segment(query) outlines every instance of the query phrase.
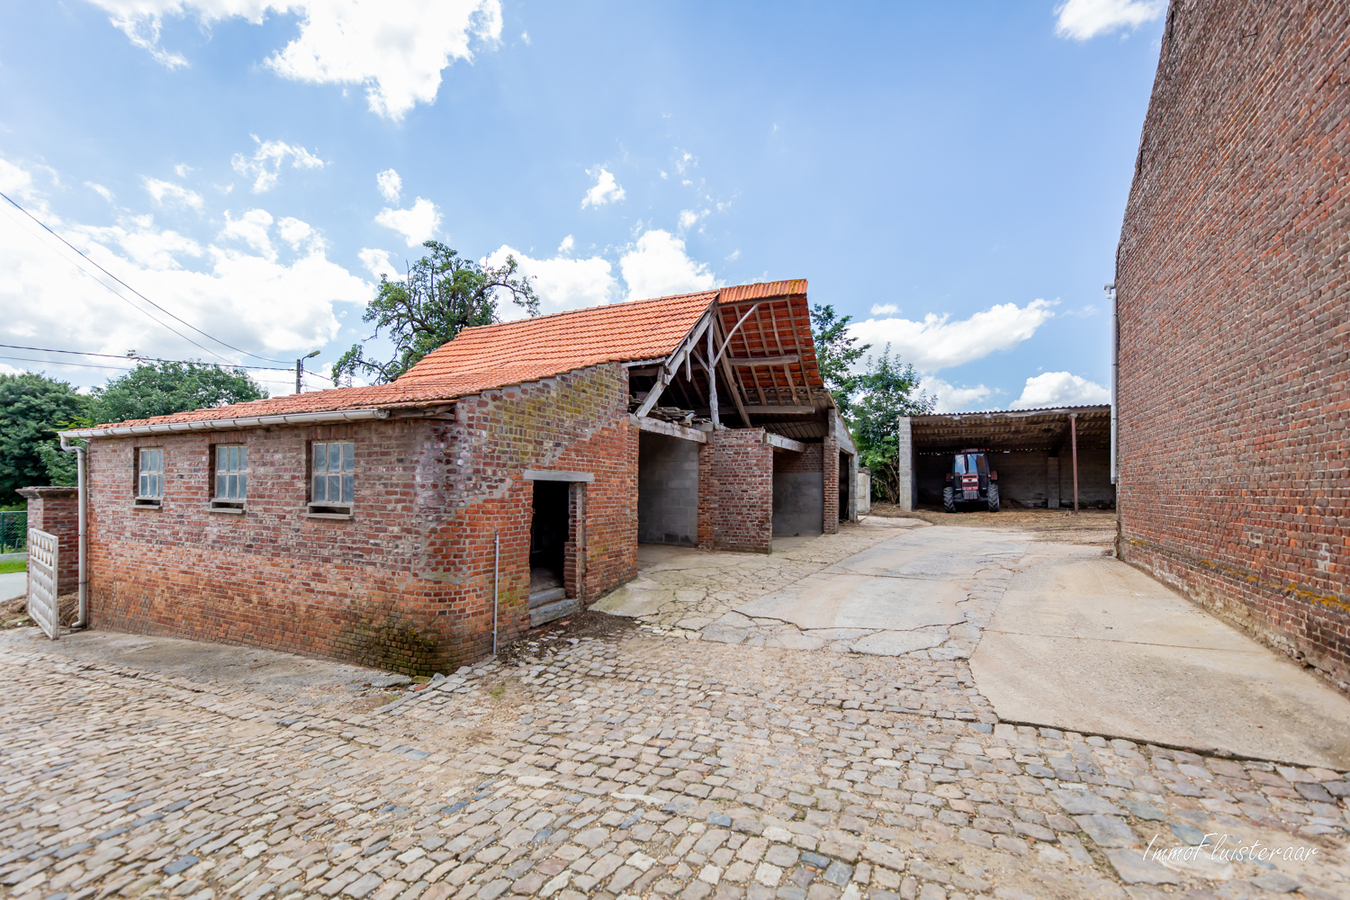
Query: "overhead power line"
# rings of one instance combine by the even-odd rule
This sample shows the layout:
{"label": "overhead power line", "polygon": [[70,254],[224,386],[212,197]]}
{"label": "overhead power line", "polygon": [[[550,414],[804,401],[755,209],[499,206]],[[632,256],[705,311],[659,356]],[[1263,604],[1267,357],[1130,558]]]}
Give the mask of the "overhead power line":
{"label": "overhead power line", "polygon": [[[140,355],[120,355],[27,346],[0,343],[0,348],[101,358],[192,365],[205,365],[200,361],[167,359]],[[230,363],[228,367],[260,371],[294,371],[294,367],[260,366]],[[332,382],[331,378],[310,370],[304,370],[304,374],[311,375]],[[59,365],[79,365],[74,363],[55,363]],[[47,360],[28,360],[36,362],[50,362]],[[214,363],[208,365],[220,365]]]}
{"label": "overhead power line", "polygon": [[[22,213],[89,263],[148,304],[206,338],[238,353],[267,362],[284,363],[284,361],[261,356],[234,346],[200,329],[151,300],[101,265],[48,226],[8,195],[0,191],[0,196]],[[219,356],[219,353],[201,345],[143,309],[137,307],[116,291],[104,283],[103,286],[150,318],[180,337],[202,350]]]}

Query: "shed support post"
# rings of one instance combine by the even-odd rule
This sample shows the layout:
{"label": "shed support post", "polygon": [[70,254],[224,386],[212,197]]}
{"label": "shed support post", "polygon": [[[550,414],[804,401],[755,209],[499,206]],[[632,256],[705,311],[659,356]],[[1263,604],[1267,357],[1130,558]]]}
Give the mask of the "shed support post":
{"label": "shed support post", "polygon": [[914,473],[911,420],[908,416],[898,417],[898,451],[896,463],[898,479],[898,502],[902,510],[910,511],[914,509],[916,498],[916,487]]}
{"label": "shed support post", "polygon": [[1079,507],[1078,472],[1078,464],[1076,440],[1076,413],[1070,413],[1070,419],[1073,473],[1074,499],[1074,513],[1077,514]]}
{"label": "shed support post", "polygon": [[709,383],[709,394],[710,416],[714,429],[721,429],[720,421],[716,379],[716,365],[711,361],[715,359],[714,352],[714,342],[713,327],[708,327],[707,332],[707,346],[705,366]]}

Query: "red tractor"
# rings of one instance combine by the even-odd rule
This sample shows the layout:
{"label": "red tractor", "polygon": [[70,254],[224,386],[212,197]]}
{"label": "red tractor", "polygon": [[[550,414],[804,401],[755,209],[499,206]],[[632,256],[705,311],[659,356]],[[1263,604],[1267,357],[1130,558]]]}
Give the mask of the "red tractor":
{"label": "red tractor", "polygon": [[968,449],[955,454],[952,469],[946,475],[947,486],[943,490],[944,511],[951,513],[957,512],[957,503],[985,502],[990,513],[999,511],[1000,503],[997,472],[990,469],[986,453],[976,449]]}

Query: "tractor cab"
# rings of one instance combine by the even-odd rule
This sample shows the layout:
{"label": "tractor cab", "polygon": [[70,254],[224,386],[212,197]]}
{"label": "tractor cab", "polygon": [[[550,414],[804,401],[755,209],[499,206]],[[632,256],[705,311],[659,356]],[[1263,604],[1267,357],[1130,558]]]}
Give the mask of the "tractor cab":
{"label": "tractor cab", "polygon": [[947,485],[943,491],[944,507],[947,512],[957,512],[957,503],[985,503],[990,512],[998,512],[1000,505],[997,472],[990,469],[986,452],[976,449],[968,449],[955,454],[951,470],[946,475]]}

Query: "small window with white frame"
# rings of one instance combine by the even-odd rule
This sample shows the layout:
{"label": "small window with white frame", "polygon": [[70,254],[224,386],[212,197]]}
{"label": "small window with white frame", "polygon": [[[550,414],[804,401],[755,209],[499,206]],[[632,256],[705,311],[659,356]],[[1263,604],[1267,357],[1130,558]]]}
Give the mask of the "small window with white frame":
{"label": "small window with white frame", "polygon": [[215,453],[214,476],[214,492],[210,507],[215,510],[243,512],[247,493],[248,470],[246,446],[241,445],[216,445],[214,449]]}
{"label": "small window with white frame", "polygon": [[350,516],[354,500],[354,443],[337,441],[323,442],[315,441],[312,446],[311,493],[308,510],[311,515],[329,515]]}
{"label": "small window with white frame", "polygon": [[137,460],[134,506],[156,508],[161,506],[163,494],[163,450],[159,448],[138,448],[136,452]]}

